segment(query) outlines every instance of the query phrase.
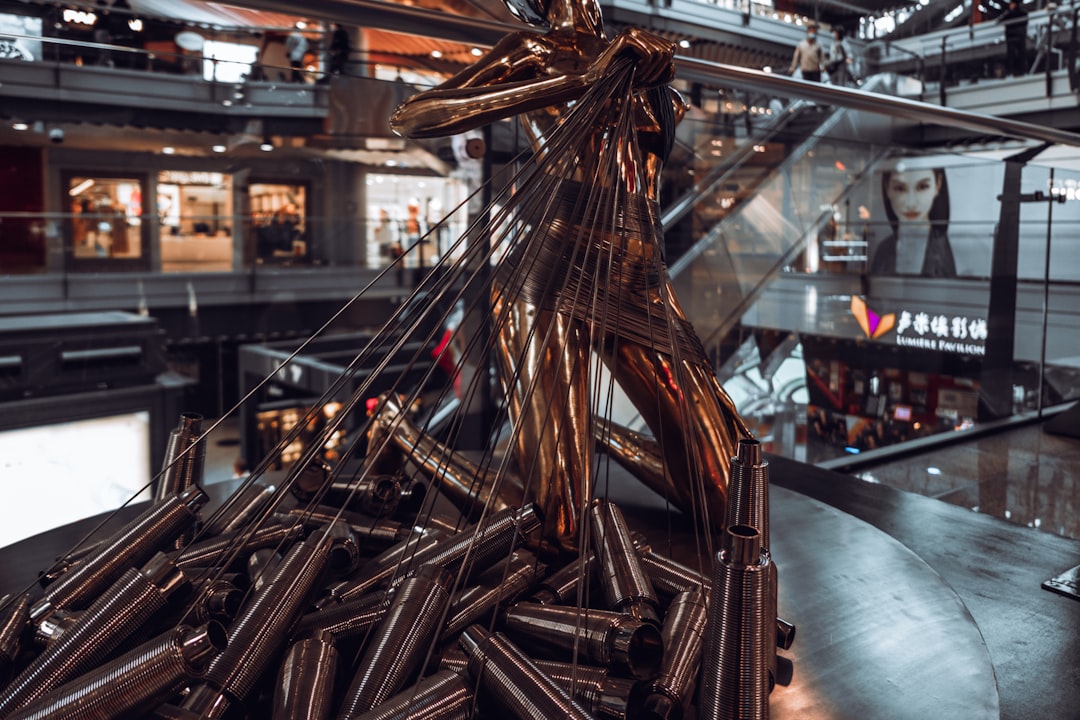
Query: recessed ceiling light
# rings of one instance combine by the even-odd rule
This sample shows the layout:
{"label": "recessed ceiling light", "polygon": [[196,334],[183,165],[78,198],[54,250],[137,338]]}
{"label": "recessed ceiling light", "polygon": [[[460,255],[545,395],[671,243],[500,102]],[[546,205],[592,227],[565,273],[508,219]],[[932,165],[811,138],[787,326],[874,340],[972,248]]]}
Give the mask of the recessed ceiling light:
{"label": "recessed ceiling light", "polygon": [[435,59],[439,59],[443,57],[443,55],[442,51],[436,49],[431,51],[430,56]]}
{"label": "recessed ceiling light", "polygon": [[684,49],[687,49],[691,47],[691,43],[688,39],[684,39],[679,42],[679,46]]}
{"label": "recessed ceiling light", "polygon": [[274,148],[273,144],[268,140],[266,140],[261,143],[259,147],[261,151],[267,152],[272,151]]}
{"label": "recessed ceiling light", "polygon": [[29,129],[29,124],[22,122],[16,122],[12,124],[12,129],[19,131],[24,131]]}
{"label": "recessed ceiling light", "polygon": [[483,53],[483,51],[481,48],[477,47],[473,47],[470,52],[474,56],[480,57]]}
{"label": "recessed ceiling light", "polygon": [[175,148],[174,148],[170,146],[166,146],[162,148],[162,153],[167,155],[171,155],[175,153]]}
{"label": "recessed ceiling light", "polygon": [[213,145],[212,148],[213,152],[217,153],[221,153],[226,152],[227,148],[225,145]]}

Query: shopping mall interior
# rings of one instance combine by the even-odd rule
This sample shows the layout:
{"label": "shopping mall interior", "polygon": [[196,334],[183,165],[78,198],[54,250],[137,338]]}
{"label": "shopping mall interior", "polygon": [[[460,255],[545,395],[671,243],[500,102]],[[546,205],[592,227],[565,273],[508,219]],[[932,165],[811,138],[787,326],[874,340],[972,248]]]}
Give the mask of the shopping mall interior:
{"label": "shopping mall interior", "polygon": [[[590,534],[589,498],[617,500],[636,530],[688,566],[709,568],[732,534],[709,525],[709,508],[732,517],[739,452],[750,437],[767,460],[764,528],[755,527],[774,564],[772,601],[800,630],[790,649],[770,640],[765,708],[730,717],[1039,719],[1080,717],[1080,4],[1036,0],[570,0],[237,0],[0,0],[0,652],[0,717],[58,717],[68,684],[151,636],[150,623],[106,643],[80,671],[49,675],[48,655],[83,632],[90,599],[151,558],[117,552],[154,531],[139,520],[200,485],[209,497],[194,526],[153,547],[207,583],[240,574],[235,565],[184,563],[185,543],[290,517],[340,525],[323,496],[340,479],[392,478],[400,527],[452,532],[533,498],[543,524],[529,576]],[[180,677],[106,716],[169,718],[241,717],[331,717],[284,709],[286,637],[298,647],[324,583],[269,619],[244,614],[271,594],[257,577],[291,563],[295,532],[230,600],[227,642],[199,635],[210,670]],[[677,693],[666,669],[591,712],[610,718],[729,717],[706,707],[743,694],[715,689],[706,632],[705,673]],[[344,636],[320,629],[319,653],[339,652],[324,692],[342,718],[363,715],[346,652],[378,666],[378,643],[357,644],[375,621]],[[553,717],[551,709],[512,710],[479,672],[462,715],[379,715],[384,717]],[[648,52],[631,43],[598,74],[602,48],[633,37],[641,29],[673,59],[659,82],[641,80]],[[517,637],[528,613],[501,595],[474,621]],[[246,621],[276,629],[275,647],[242,651]],[[408,687],[429,692],[419,659],[390,692],[386,671],[379,702]],[[618,274],[634,253],[656,250],[640,277]],[[359,554],[376,557],[392,543],[368,530]],[[176,597],[170,623],[189,622],[195,602]],[[631,664],[612,673],[612,688],[642,680]],[[268,488],[264,505],[236,512],[253,488]],[[473,633],[467,662],[497,648]],[[98,584],[72,601],[62,595],[91,574]],[[383,600],[392,609],[409,594],[393,585]],[[419,521],[451,503],[455,520]],[[572,32],[550,20],[559,9],[579,24]],[[439,669],[437,641],[427,638],[428,669]],[[503,91],[470,105],[471,94],[490,85]],[[521,89],[541,77],[535,100]]]}

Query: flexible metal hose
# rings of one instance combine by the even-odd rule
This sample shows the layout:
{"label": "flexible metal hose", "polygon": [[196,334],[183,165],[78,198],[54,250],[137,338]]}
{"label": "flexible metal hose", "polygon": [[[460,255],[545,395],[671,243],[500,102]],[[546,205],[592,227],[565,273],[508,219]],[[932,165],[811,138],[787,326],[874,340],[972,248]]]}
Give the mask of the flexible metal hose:
{"label": "flexible metal hose", "polygon": [[0,599],[0,690],[4,687],[11,678],[14,663],[18,656],[21,644],[22,635],[29,623],[30,596],[25,594],[14,597],[7,595]]}
{"label": "flexible metal hose", "polygon": [[370,711],[357,716],[352,720],[470,720],[474,703],[473,684],[462,674],[448,670],[443,670],[424,678],[414,686],[399,693]]}
{"label": "flexible metal hose", "polygon": [[274,694],[272,714],[272,720],[324,720],[330,716],[333,699],[332,694],[338,662],[338,654],[332,637],[327,633],[320,633],[294,642],[286,652],[280,668]]}
{"label": "flexible metal hose", "polygon": [[736,525],[726,529],[725,549],[720,551],[709,609],[705,648],[702,658],[702,684],[698,711],[699,717],[720,720],[767,720],[769,712],[769,679],[766,634],[775,633],[775,620],[768,619],[769,558],[761,549],[760,536],[754,528]]}
{"label": "flexible metal hose", "polygon": [[47,587],[43,598],[31,608],[31,618],[36,622],[56,609],[79,610],[84,608],[106,588],[130,568],[146,562],[157,552],[165,547],[198,519],[198,511],[209,498],[199,487],[193,487],[150,508],[112,537],[111,541],[100,548]]}
{"label": "flexible metal hose", "polygon": [[200,437],[203,417],[196,413],[183,413],[180,418],[178,426],[170,432],[161,472],[155,489],[154,502],[162,502],[188,488],[202,484],[206,452],[206,442],[196,444]]}
{"label": "flexible metal hose", "polygon": [[659,669],[664,650],[660,631],[654,626],[623,614],[607,611],[519,602],[507,610],[505,617],[507,631],[516,637],[523,637],[543,646],[564,650],[568,656],[576,652],[583,658],[592,663],[609,667],[617,666],[626,670],[635,678],[646,679],[654,677]]}
{"label": "flexible metal hose", "polygon": [[372,709],[399,691],[423,661],[444,620],[454,579],[449,571],[434,565],[423,565],[415,575],[404,580],[395,595],[384,617],[379,623],[366,649],[338,714],[339,720],[348,720]]}
{"label": "flexible metal hose", "polygon": [[141,570],[130,568],[87,609],[77,623],[65,631],[24,669],[0,695],[0,717],[29,704],[65,682],[96,666],[125,639],[164,609],[170,596],[187,582],[183,575],[164,554],[159,553]]}
{"label": "flexible metal hose", "polygon": [[704,594],[700,589],[678,594],[668,608],[662,630],[665,652],[659,675],[648,686],[648,693],[637,716],[642,720],[681,720],[688,706],[696,684],[701,662],[701,652],[708,613]]}
{"label": "flexible metal hose", "polygon": [[230,630],[230,642],[228,648],[212,662],[207,672],[205,684],[196,688],[184,701],[182,708],[214,718],[222,718],[231,704],[244,700],[285,642],[290,627],[300,612],[325,568],[331,543],[322,532],[315,532],[306,540],[293,546],[263,589],[255,593]]}
{"label": "flexible metal hose", "polygon": [[474,625],[464,630],[459,642],[469,660],[468,667],[470,675],[478,679],[486,696],[491,698],[498,706],[520,720],[547,720],[551,718],[562,718],[566,720],[584,720],[592,718],[568,693],[540,670],[526,655],[501,633],[490,634],[480,626]]}
{"label": "flexible metal hose", "polygon": [[647,574],[633,545],[629,529],[621,511],[616,505],[598,497],[592,501],[589,510],[592,546],[597,558],[600,572],[600,583],[609,610],[628,614],[639,620],[660,626],[659,602],[651,580]]}
{"label": "flexible metal hose", "polygon": [[168,698],[205,672],[210,659],[226,647],[226,634],[224,628],[216,622],[197,628],[182,626],[176,627],[95,670],[47,694],[31,705],[10,716],[6,720],[109,720]]}

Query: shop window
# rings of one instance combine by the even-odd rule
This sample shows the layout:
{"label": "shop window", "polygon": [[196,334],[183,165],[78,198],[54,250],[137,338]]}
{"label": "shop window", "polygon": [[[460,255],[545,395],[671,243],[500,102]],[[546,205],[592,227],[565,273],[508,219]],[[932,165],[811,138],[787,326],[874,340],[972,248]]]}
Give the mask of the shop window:
{"label": "shop window", "polygon": [[69,207],[69,224],[68,247],[74,270],[143,269],[147,266],[143,213],[143,181],[138,178],[72,174],[67,177],[66,184]]}
{"label": "shop window", "polygon": [[215,172],[193,172],[168,170],[158,173],[157,202],[161,256],[161,268],[163,272],[226,272],[234,269],[233,197],[233,182],[231,176]]}
{"label": "shop window", "polygon": [[468,211],[463,202],[468,194],[468,184],[453,178],[383,174],[368,174],[366,181],[368,202],[365,223],[368,229],[366,261],[371,268],[385,265],[405,251],[405,267],[435,266],[442,257],[459,257],[463,249],[453,246],[468,225]]}
{"label": "shop window", "polygon": [[305,264],[310,262],[307,217],[307,189],[302,185],[294,185],[256,182],[249,185],[250,221],[250,236],[254,239],[255,261],[259,264]]}

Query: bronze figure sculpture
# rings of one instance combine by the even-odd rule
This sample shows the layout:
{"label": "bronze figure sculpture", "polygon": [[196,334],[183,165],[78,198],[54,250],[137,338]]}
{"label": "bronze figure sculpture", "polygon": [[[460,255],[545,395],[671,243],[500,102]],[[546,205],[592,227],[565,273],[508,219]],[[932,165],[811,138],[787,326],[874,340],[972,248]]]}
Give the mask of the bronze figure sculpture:
{"label": "bronze figure sculpture", "polygon": [[[668,84],[675,70],[671,43],[634,28],[607,40],[596,0],[505,0],[514,14],[532,25],[547,25],[546,33],[524,31],[508,35],[478,61],[439,86],[411,97],[391,117],[395,132],[416,138],[459,133],[519,114],[537,155],[556,152],[546,143],[591,87],[621,72],[632,78],[606,104],[622,106],[632,127],[620,132],[613,114],[601,115],[575,150],[574,167],[554,187],[526,241],[508,254],[495,270],[491,296],[500,376],[515,426],[514,458],[524,486],[546,514],[545,537],[566,549],[579,547],[581,522],[594,485],[593,434],[626,464],[646,466],[662,456],[663,471],[638,474],[673,505],[715,529],[723,526],[729,460],[739,439],[750,435],[715,376],[701,344],[677,302],[664,263],[658,209],[659,174],[686,105]],[[594,357],[600,358],[656,437],[626,453],[624,443],[610,442],[611,426],[593,420],[598,372]]]}

